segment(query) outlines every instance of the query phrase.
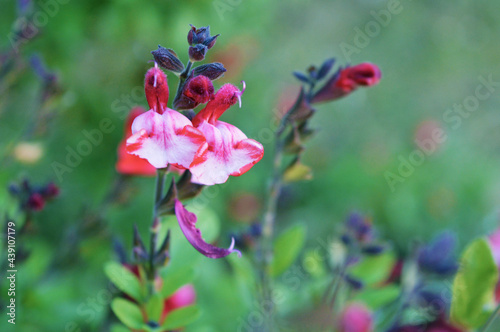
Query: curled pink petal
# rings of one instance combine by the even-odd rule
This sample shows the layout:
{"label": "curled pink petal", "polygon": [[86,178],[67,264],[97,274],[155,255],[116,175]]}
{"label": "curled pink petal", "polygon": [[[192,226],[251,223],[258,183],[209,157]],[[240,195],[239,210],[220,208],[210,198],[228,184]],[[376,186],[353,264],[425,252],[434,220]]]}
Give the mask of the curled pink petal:
{"label": "curled pink petal", "polygon": [[196,228],[197,216],[193,213],[187,211],[180,201],[176,199],[175,202],[175,213],[180,227],[189,243],[198,251],[207,257],[212,258],[221,258],[235,252],[241,257],[241,252],[234,248],[234,237],[232,240],[231,246],[227,249],[217,247],[205,242],[202,237],[200,230]]}
{"label": "curled pink petal", "polygon": [[194,159],[203,160],[203,156],[206,152],[206,141],[202,132],[191,126],[191,121],[181,114],[168,108],[162,115],[152,110],[138,116],[134,121],[132,125],[132,135],[127,141],[127,152],[148,160],[148,162],[156,168],[163,168],[170,164],[183,168],[189,168]]}

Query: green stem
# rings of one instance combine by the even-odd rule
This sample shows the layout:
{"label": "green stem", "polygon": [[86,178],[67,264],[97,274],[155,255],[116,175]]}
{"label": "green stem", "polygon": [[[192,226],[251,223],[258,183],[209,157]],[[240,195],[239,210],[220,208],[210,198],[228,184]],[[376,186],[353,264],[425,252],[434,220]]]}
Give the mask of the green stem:
{"label": "green stem", "polygon": [[177,91],[174,100],[173,104],[180,98],[183,90],[183,87],[187,78],[190,75],[193,62],[189,61],[188,62],[184,70],[179,76],[179,81]]}
{"label": "green stem", "polygon": [[332,297],[329,303],[330,309],[334,310],[336,300],[338,296],[346,270],[346,265],[345,262],[339,270],[333,281],[333,292]]}
{"label": "green stem", "polygon": [[268,331],[273,331],[274,319],[274,308],[272,294],[272,277],[270,274],[270,266],[273,256],[273,245],[274,227],[276,219],[276,214],[279,196],[281,191],[282,183],[282,164],[284,143],[281,136],[285,129],[287,120],[283,118],[276,133],[273,163],[273,172],[269,189],[268,198],[263,223],[263,228],[260,251],[261,257],[260,279],[261,283],[261,306],[270,308],[266,316],[266,324]]}
{"label": "green stem", "polygon": [[148,287],[150,296],[154,293],[154,281],[156,274],[154,262],[155,253],[158,234],[160,225],[158,219],[158,215],[157,204],[162,198],[165,179],[168,169],[166,168],[164,169],[157,169],[156,183],[155,194],[155,198],[153,206],[152,221],[152,225],[150,231],[151,232],[150,236],[149,269],[148,277],[149,283]]}
{"label": "green stem", "polygon": [[493,323],[497,317],[500,312],[500,303],[496,308],[495,310],[489,318],[485,325],[478,331],[480,332],[484,332],[488,330],[488,329]]}

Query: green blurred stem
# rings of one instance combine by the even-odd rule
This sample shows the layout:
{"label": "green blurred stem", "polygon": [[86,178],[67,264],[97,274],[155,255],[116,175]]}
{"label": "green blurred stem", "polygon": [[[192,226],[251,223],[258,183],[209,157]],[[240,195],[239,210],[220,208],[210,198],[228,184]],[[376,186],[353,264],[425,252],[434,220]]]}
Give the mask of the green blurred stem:
{"label": "green blurred stem", "polygon": [[263,230],[261,244],[261,268],[260,273],[262,304],[262,308],[269,307],[271,311],[265,316],[267,321],[266,324],[268,331],[273,331],[274,315],[274,305],[272,295],[272,277],[270,274],[270,267],[273,256],[273,244],[274,228],[278,201],[281,190],[283,173],[282,172],[282,165],[284,142],[281,136],[286,128],[287,118],[284,116],[276,133],[273,163],[273,170],[263,222]]}
{"label": "green blurred stem", "polygon": [[154,262],[155,253],[156,249],[157,239],[160,226],[158,218],[158,214],[157,203],[162,199],[165,180],[166,175],[168,171],[168,167],[161,169],[157,169],[156,183],[155,194],[155,198],[153,206],[152,221],[152,225],[150,231],[150,241],[149,264],[148,283],[148,287],[149,295],[154,294],[154,281],[156,273]]}
{"label": "green blurred stem", "polygon": [[[325,294],[325,302],[328,303],[329,307],[334,311],[336,299],[337,299],[339,291],[341,287],[346,271],[347,264],[344,262],[340,268],[338,268],[338,270],[327,289],[326,293]],[[331,292],[331,299],[328,299],[328,298]]]}
{"label": "green blurred stem", "polygon": [[478,331],[480,332],[484,332],[488,330],[488,329],[493,323],[497,317],[500,312],[500,303],[496,308],[495,310],[489,318],[485,325]]}

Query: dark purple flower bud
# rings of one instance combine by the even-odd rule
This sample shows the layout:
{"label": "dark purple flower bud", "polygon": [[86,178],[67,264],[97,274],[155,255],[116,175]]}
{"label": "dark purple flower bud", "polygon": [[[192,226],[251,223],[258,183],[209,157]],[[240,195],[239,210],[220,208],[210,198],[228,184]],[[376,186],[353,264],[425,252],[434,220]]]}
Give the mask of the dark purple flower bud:
{"label": "dark purple flower bud", "polygon": [[206,45],[201,44],[197,44],[197,45],[189,47],[189,58],[191,62],[203,61],[205,58],[206,53],[208,49]]}
{"label": "dark purple flower bud", "polygon": [[249,232],[252,237],[257,237],[261,236],[262,232],[262,226],[260,223],[256,222],[250,225]]}
{"label": "dark purple flower bud", "polygon": [[147,323],[148,327],[155,329],[161,326],[156,322],[154,321],[150,321]]}
{"label": "dark purple flower bud", "polygon": [[454,233],[450,232],[443,232],[434,237],[432,241],[427,245],[421,248],[418,253],[417,261],[420,268],[425,271],[442,275],[449,275],[455,273],[458,268],[458,265],[454,256],[454,252],[456,245],[456,237]]}
{"label": "dark purple flower bud", "polygon": [[194,46],[192,45],[201,44],[205,45],[209,49],[213,47],[219,34],[214,36],[210,36],[210,26],[204,27],[197,29],[192,24],[189,32],[187,37],[189,45]]}
{"label": "dark purple flower bud", "polygon": [[44,187],[41,191],[42,196],[46,199],[52,199],[59,195],[60,191],[59,187],[57,187],[54,183],[50,183]]}
{"label": "dark purple flower bud", "polygon": [[363,285],[362,281],[359,280],[350,276],[351,275],[346,275],[345,274],[344,279],[354,290],[358,290],[362,289],[364,285]]}
{"label": "dark purple flower bud", "polygon": [[27,207],[32,210],[35,211],[40,211],[44,208],[45,204],[45,201],[43,197],[40,193],[34,192],[36,193],[32,193],[28,199],[27,203]]}
{"label": "dark purple flower bud", "polygon": [[158,49],[151,52],[154,58],[156,63],[157,63],[162,67],[170,71],[179,73],[184,70],[184,66],[182,62],[178,58],[176,54],[173,50],[162,47],[158,44]]}
{"label": "dark purple flower bud", "polygon": [[211,80],[215,80],[223,76],[226,71],[226,70],[222,64],[217,62],[218,63],[211,63],[202,65],[195,68],[194,69],[194,76],[202,75],[207,77]]}
{"label": "dark purple flower bud", "polygon": [[134,224],[133,239],[133,255],[135,259],[139,262],[141,262],[145,261],[149,258],[147,252],[147,251],[141,237],[136,224],[135,226]]}
{"label": "dark purple flower bud", "polygon": [[296,71],[294,71],[293,74],[298,80],[304,83],[308,84],[312,83],[311,82],[310,78],[306,75],[300,72]]}
{"label": "dark purple flower bud", "polygon": [[417,296],[418,306],[423,307],[430,308],[435,315],[446,313],[448,309],[448,304],[452,300],[448,298],[445,298],[438,293],[426,290],[419,290]]}
{"label": "dark purple flower bud", "polygon": [[372,245],[368,245],[363,247],[362,250],[363,253],[369,255],[378,255],[382,253],[385,249],[385,247],[381,245],[373,244]]}
{"label": "dark purple flower bud", "polygon": [[348,218],[346,222],[346,227],[349,233],[360,242],[367,242],[371,240],[373,236],[373,228],[371,222],[364,217],[360,214],[354,211]]}
{"label": "dark purple flower bud", "polygon": [[234,249],[234,238],[232,239],[232,243],[228,249],[219,248],[208,243],[203,240],[200,230],[196,228],[197,216],[193,213],[187,211],[179,200],[175,200],[175,213],[180,227],[189,243],[198,251],[207,257],[212,258],[221,258],[235,252],[241,257],[241,251]]}
{"label": "dark purple flower bud", "polygon": [[349,246],[352,242],[352,240],[350,236],[346,234],[343,234],[341,237],[341,241],[347,246]]}
{"label": "dark purple flower bud", "polygon": [[113,250],[117,256],[119,261],[121,264],[125,264],[127,260],[127,255],[124,246],[122,242],[116,238],[114,238],[113,241]]}
{"label": "dark purple flower bud", "polygon": [[317,72],[316,79],[319,80],[323,79],[330,71],[332,68],[335,62],[335,59],[333,58],[329,59],[328,59],[325,61]]}
{"label": "dark purple flower bud", "polygon": [[17,185],[13,184],[11,184],[8,186],[8,190],[11,195],[16,196],[20,193],[20,189]]}

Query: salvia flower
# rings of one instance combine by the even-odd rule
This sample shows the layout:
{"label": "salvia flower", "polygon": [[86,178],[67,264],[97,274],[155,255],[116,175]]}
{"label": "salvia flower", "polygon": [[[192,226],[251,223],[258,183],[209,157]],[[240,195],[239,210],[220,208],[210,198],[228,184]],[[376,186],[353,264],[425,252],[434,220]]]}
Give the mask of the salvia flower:
{"label": "salvia flower", "polygon": [[205,160],[207,147],[206,140],[202,132],[192,126],[191,121],[183,115],[167,107],[168,95],[168,88],[166,76],[156,65],[146,73],[145,90],[150,110],[136,117],[132,124],[132,136],[127,139],[127,152],[145,159],[156,168],[164,168],[170,164],[176,167],[187,169]]}
{"label": "salvia flower", "polygon": [[167,82],[167,78],[164,72],[155,64],[155,66],[147,71],[145,78],[145,92],[147,101],[150,109],[155,111],[161,115],[167,108],[167,104],[169,96],[169,88]]}
{"label": "salvia flower", "polygon": [[156,168],[153,166],[146,160],[134,155],[127,152],[126,144],[126,140],[132,135],[132,124],[136,117],[144,113],[146,111],[140,107],[134,107],[130,112],[125,123],[125,137],[120,143],[118,147],[118,159],[116,165],[116,169],[119,173],[127,175],[131,175],[154,176],[156,173]]}
{"label": "salvia flower", "polygon": [[427,245],[419,249],[417,260],[418,266],[424,271],[441,275],[449,275],[455,273],[458,267],[454,253],[456,245],[456,235],[450,232],[443,232],[434,237],[434,239]]}
{"label": "salvia flower", "polygon": [[192,181],[196,183],[207,185],[219,184],[226,182],[229,176],[238,176],[243,174],[249,170],[254,164],[261,160],[264,152],[263,147],[260,143],[247,137],[241,130],[234,126],[218,120],[221,115],[230,107],[239,101],[241,107],[241,96],[243,92],[233,85],[229,84],[225,84],[218,91],[215,96],[193,119],[193,125],[205,135],[208,145],[206,160],[190,167],[193,176]]}
{"label": "salvia flower", "polygon": [[381,71],[377,65],[369,63],[363,63],[355,66],[352,66],[341,69],[328,80],[325,84],[312,98],[312,103],[316,103],[334,100],[350,94],[360,86],[372,86],[378,84],[381,78]]}
{"label": "salvia flower", "polygon": [[180,201],[176,199],[175,202],[175,212],[179,225],[187,240],[195,249],[207,257],[212,258],[221,258],[235,252],[241,257],[241,251],[234,249],[235,242],[233,237],[230,247],[227,249],[217,247],[206,242],[203,240],[200,230],[196,228],[197,218],[195,214],[187,211]]}
{"label": "salvia flower", "polygon": [[177,167],[187,169],[204,161],[206,156],[207,144],[202,132],[192,126],[191,121],[181,114],[173,110],[167,109],[162,115],[151,110],[137,117],[132,124],[132,131],[133,135],[127,140],[127,151],[142,158],[147,159],[150,164],[157,168],[165,168],[170,164]]}

